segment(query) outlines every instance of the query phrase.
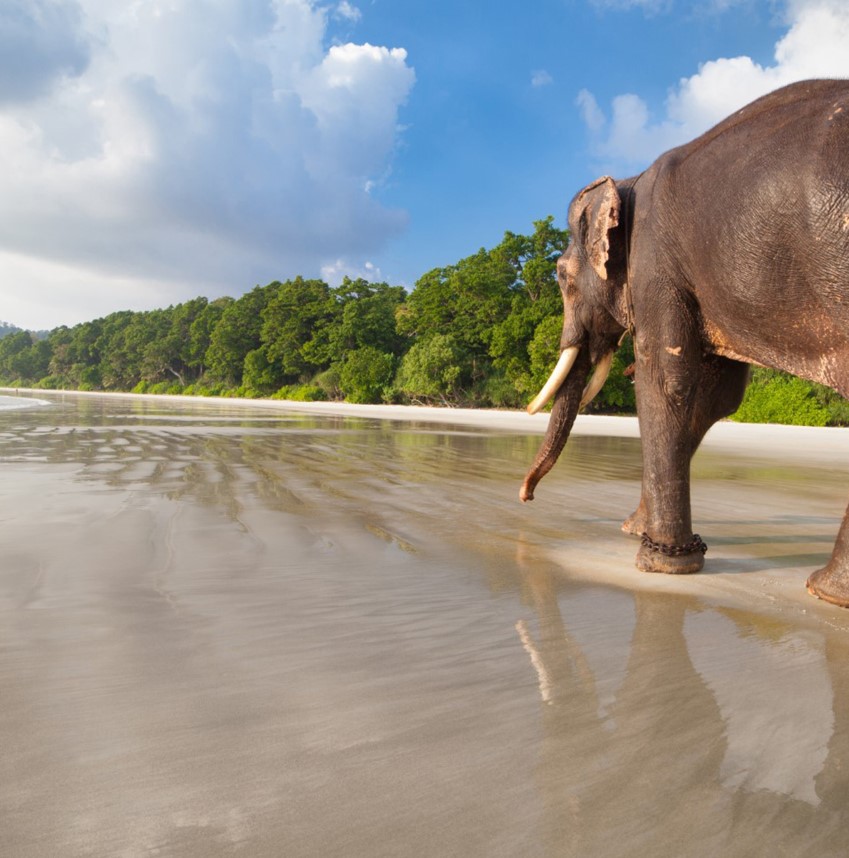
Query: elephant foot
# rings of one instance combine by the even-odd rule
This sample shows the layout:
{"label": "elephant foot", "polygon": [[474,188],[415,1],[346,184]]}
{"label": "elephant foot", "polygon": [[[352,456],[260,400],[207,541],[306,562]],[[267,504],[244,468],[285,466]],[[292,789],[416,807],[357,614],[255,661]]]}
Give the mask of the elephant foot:
{"label": "elephant foot", "polygon": [[636,558],[636,565],[639,570],[645,572],[671,574],[691,574],[699,572],[704,566],[704,557],[707,547],[696,533],[688,544],[678,546],[656,543],[643,532],[641,546]]}
{"label": "elephant foot", "polygon": [[849,608],[849,571],[842,569],[834,570],[830,564],[811,575],[806,583],[808,592],[820,599],[840,607]]}

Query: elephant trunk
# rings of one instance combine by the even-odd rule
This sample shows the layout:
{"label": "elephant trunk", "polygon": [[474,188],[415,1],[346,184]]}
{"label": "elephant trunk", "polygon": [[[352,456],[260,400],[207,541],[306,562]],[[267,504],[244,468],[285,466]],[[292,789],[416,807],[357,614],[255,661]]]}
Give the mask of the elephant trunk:
{"label": "elephant trunk", "polygon": [[556,393],[545,438],[533,464],[527,474],[520,490],[520,499],[524,502],[533,500],[534,490],[539,481],[549,472],[556,462],[566,443],[575,419],[581,406],[584,393],[584,387],[591,368],[589,351],[586,347],[581,349],[569,374]]}

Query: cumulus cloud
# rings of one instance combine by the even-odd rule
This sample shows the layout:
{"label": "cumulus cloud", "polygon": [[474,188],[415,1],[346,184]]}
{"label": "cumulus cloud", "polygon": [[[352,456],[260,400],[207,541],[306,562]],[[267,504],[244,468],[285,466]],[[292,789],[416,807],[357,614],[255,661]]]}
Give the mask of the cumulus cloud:
{"label": "cumulus cloud", "polygon": [[[360,44],[325,46],[329,12],[312,0],[240,0],[115,3],[110,0],[22,0],[24,27],[6,27],[6,11],[0,15],[0,36],[24,51],[28,45],[43,45],[46,62],[41,76],[22,74],[17,80],[8,96],[0,88],[0,148],[5,168],[0,178],[0,269],[7,303],[17,284],[21,286],[20,306],[47,317],[45,302],[84,281],[92,285],[77,306],[82,319],[133,304],[155,306],[202,294],[230,293],[280,277],[316,273],[326,262],[341,258],[366,258],[406,225],[405,213],[384,208],[369,191],[387,172],[399,137],[398,114],[416,80],[403,49]],[[4,263],[28,275],[25,282],[4,277]],[[60,19],[66,26],[66,41],[54,39]],[[343,2],[345,13],[350,20],[357,10]]]}
{"label": "cumulus cloud", "polygon": [[681,80],[668,94],[661,117],[654,120],[646,102],[636,94],[622,94],[613,98],[607,116],[589,91],[581,91],[576,102],[592,137],[594,153],[615,173],[642,168],[663,151],[691,139],[755,98],[794,81],[820,77],[849,77],[849,7],[841,0],[793,0],[787,8],[787,31],[775,46],[774,64],[763,66],[746,56],[716,59],[703,64],[696,75]]}

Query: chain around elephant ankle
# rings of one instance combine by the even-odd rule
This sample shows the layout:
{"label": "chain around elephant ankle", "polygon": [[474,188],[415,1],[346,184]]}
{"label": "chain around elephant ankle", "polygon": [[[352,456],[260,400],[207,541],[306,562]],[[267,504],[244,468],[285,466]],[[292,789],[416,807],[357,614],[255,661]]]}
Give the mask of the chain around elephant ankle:
{"label": "chain around elephant ankle", "polygon": [[705,554],[709,547],[702,540],[698,534],[694,534],[690,542],[683,545],[674,545],[659,543],[651,539],[645,531],[641,535],[641,541],[643,546],[652,552],[659,553],[669,557],[681,556],[698,552]]}

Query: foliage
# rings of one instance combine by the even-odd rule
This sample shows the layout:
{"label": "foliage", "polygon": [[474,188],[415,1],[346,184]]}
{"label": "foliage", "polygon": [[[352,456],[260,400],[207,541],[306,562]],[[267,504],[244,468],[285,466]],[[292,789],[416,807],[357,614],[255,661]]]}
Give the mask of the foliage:
{"label": "foliage", "polygon": [[460,385],[463,374],[464,358],[455,337],[450,334],[435,334],[429,339],[415,343],[403,358],[395,382],[397,389],[413,401],[448,403],[450,399],[456,401],[461,395]]}
{"label": "foliage", "polygon": [[829,422],[829,411],[818,401],[812,385],[800,379],[775,370],[757,368],[739,409],[731,418],[739,422],[824,426]]}
{"label": "foliage", "polygon": [[3,338],[10,334],[15,333],[20,331],[21,329],[11,323],[3,321],[0,321],[0,338]]}
{"label": "foliage", "polygon": [[604,386],[593,401],[586,408],[587,413],[634,413],[636,409],[636,401],[634,385],[631,377],[624,375],[635,361],[632,339],[628,336],[615,354],[613,360],[608,378]]}
{"label": "foliage", "polygon": [[262,312],[261,340],[265,346],[268,360],[276,365],[283,380],[291,383],[303,380],[324,364],[327,358],[327,344],[330,329],[339,312],[338,304],[333,301],[330,287],[321,280],[306,280],[299,277],[278,285]]}
{"label": "foliage", "polygon": [[339,386],[348,401],[356,403],[376,403],[381,401],[384,391],[392,383],[395,367],[395,360],[392,354],[384,352],[373,346],[365,346],[349,353],[344,362],[340,373]]}
{"label": "foliage", "polygon": [[497,370],[493,370],[491,374],[486,378],[481,386],[480,395],[483,400],[497,408],[521,408],[525,403],[524,398],[513,383]]}
{"label": "foliage", "polygon": [[341,388],[341,375],[338,365],[334,364],[329,368],[315,376],[313,383],[323,391],[328,399],[340,399],[344,398]]}
{"label": "foliage", "polygon": [[818,403],[824,408],[828,415],[827,425],[834,426],[849,426],[849,402],[835,391],[830,388],[817,384],[812,385],[814,395]]}
{"label": "foliage", "polygon": [[308,384],[302,385],[289,385],[283,387],[272,395],[271,399],[307,402],[310,401],[323,401],[327,399],[327,396],[323,390],[316,385]]}
{"label": "foliage", "polygon": [[[409,293],[401,286],[346,278],[335,288],[320,280],[299,277],[254,288],[239,297],[197,298],[163,309],[142,312],[122,311],[74,326],[36,334],[0,322],[0,383],[54,389],[159,391],[204,396],[270,396],[304,401],[343,398],[355,402],[403,401],[521,408],[545,382],[558,357],[562,323],[562,306],[555,265],[569,238],[550,217],[536,222],[530,235],[506,232],[498,245],[423,274]],[[832,390],[770,370],[758,369],[735,420],[849,425],[849,403]],[[587,411],[634,413],[634,387],[624,371],[634,361],[632,344],[628,339],[615,356],[607,383]]]}
{"label": "foliage", "polygon": [[408,341],[398,330],[396,323],[396,313],[407,297],[403,288],[382,283],[369,283],[363,279],[353,280],[345,278],[340,286],[333,290],[334,299],[340,311],[327,336],[327,352],[322,356],[327,363],[341,363],[349,353],[361,348],[372,347],[382,353],[400,357]]}
{"label": "foliage", "polygon": [[551,316],[542,321],[535,330],[528,347],[529,359],[529,365],[526,382],[522,384],[522,392],[530,395],[542,388],[558,358],[562,326],[562,318]]}
{"label": "foliage", "polygon": [[244,387],[260,396],[270,394],[279,389],[285,380],[280,364],[269,359],[267,343],[245,355],[243,377]]}
{"label": "foliage", "polygon": [[34,359],[33,352],[33,340],[28,331],[19,330],[8,334],[0,340],[0,373],[7,378],[14,381],[20,381],[31,376],[32,364]]}
{"label": "foliage", "polygon": [[225,306],[209,337],[210,343],[204,358],[208,373],[211,378],[231,386],[241,385],[245,359],[248,354],[261,346],[262,313],[270,298],[270,293],[279,284],[273,283],[265,287],[257,287]]}

